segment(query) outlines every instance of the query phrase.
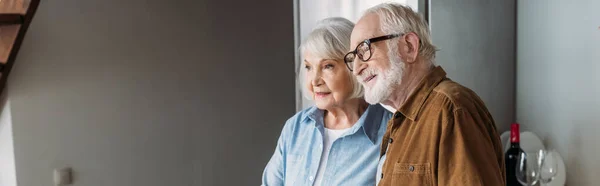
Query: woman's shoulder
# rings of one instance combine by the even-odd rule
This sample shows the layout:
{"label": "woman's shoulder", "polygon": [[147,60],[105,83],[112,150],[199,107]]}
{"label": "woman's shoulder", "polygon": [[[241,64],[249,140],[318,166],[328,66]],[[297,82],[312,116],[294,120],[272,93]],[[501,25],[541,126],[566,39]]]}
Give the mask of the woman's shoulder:
{"label": "woman's shoulder", "polygon": [[315,113],[319,111],[315,106],[310,106],[312,107],[305,108],[302,110],[298,112],[291,117],[289,118],[287,122],[297,123],[301,122],[307,118],[308,117],[315,114]]}
{"label": "woman's shoulder", "polygon": [[315,106],[311,106],[311,107],[306,108],[298,112],[288,119],[285,123],[284,129],[283,130],[288,132],[292,132],[306,124],[310,121],[309,117],[314,116],[314,114],[320,111]]}

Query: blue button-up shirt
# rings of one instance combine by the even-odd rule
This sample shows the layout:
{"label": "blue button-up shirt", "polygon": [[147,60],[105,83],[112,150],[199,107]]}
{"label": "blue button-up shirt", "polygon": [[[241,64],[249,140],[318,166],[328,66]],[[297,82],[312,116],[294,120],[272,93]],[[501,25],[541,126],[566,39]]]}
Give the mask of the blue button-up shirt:
{"label": "blue button-up shirt", "polygon": [[[324,111],[312,106],[296,114],[287,121],[281,133],[274,153],[263,173],[262,186],[275,186],[288,185],[313,186],[323,151]],[[333,142],[321,184],[326,186],[333,185],[337,186],[350,185],[354,186],[375,185],[381,142],[386,129],[386,123],[393,115],[380,105],[370,105],[357,122],[345,133],[339,138]]]}

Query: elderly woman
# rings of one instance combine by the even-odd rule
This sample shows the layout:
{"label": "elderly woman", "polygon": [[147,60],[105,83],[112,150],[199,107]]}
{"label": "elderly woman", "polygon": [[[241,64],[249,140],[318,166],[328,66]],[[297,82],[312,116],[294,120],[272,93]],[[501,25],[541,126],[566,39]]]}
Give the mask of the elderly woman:
{"label": "elderly woman", "polygon": [[298,113],[286,121],[280,136],[274,153],[264,171],[262,179],[262,186],[299,185],[305,186],[318,185],[376,185],[376,172],[379,158],[381,141],[386,129],[386,124],[392,114],[380,105],[368,105],[362,97],[363,93],[362,87],[352,75],[344,62],[343,57],[350,49],[350,37],[354,24],[343,18],[329,18],[321,21],[301,45],[300,49],[303,55],[303,72],[300,76],[306,89],[304,93],[314,100],[316,105]]}

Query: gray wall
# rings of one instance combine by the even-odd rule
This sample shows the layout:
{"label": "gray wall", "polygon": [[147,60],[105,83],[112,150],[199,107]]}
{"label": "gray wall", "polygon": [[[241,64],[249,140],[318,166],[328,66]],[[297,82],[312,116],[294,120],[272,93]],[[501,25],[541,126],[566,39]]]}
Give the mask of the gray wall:
{"label": "gray wall", "polygon": [[238,1],[234,3],[226,1],[98,0],[58,0],[42,2],[28,33],[9,80],[8,95],[12,110],[18,186],[51,186],[52,169],[71,165],[75,171],[75,186],[201,186],[259,185],[263,168],[274,150],[277,138],[284,123],[294,112],[294,58],[292,1],[269,0],[258,3],[251,1]]}
{"label": "gray wall", "polygon": [[448,77],[475,91],[483,100],[491,113],[496,123],[499,134],[509,129],[510,123],[514,122],[515,116],[515,38],[515,12],[515,1],[485,0],[444,0],[442,1],[431,1],[430,8],[430,22],[432,31],[433,43],[441,49],[437,54],[437,64],[441,65],[447,73]]}
{"label": "gray wall", "polygon": [[600,161],[598,162],[600,134],[600,118],[600,42],[600,1],[594,0],[578,0],[574,1],[552,0],[545,1],[518,1],[518,39],[517,78],[517,121],[522,124],[522,129],[532,131],[540,136],[548,148],[554,148],[564,157],[567,170],[567,185],[578,186],[598,185],[600,181],[599,173]]}

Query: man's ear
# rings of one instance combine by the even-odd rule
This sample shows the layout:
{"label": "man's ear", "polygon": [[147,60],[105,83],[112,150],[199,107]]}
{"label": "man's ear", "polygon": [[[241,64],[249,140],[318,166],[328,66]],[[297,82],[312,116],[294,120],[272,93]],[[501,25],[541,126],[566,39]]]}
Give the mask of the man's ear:
{"label": "man's ear", "polygon": [[419,52],[420,42],[420,37],[413,32],[409,33],[405,34],[400,38],[400,42],[397,44],[401,45],[398,47],[400,51],[399,51],[402,57],[402,60],[407,63],[412,63],[416,61]]}

